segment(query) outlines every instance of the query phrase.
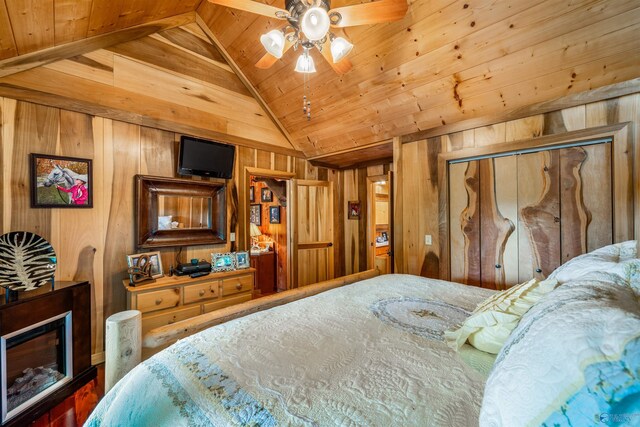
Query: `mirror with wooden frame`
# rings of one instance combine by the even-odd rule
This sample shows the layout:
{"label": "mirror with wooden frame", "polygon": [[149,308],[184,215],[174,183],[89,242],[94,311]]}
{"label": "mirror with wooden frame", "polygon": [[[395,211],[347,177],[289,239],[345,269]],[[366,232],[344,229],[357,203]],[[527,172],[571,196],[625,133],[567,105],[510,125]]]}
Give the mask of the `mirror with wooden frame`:
{"label": "mirror with wooden frame", "polygon": [[198,181],[140,175],[135,176],[136,201],[136,241],[138,248],[152,248],[226,243],[226,186],[224,182]]}

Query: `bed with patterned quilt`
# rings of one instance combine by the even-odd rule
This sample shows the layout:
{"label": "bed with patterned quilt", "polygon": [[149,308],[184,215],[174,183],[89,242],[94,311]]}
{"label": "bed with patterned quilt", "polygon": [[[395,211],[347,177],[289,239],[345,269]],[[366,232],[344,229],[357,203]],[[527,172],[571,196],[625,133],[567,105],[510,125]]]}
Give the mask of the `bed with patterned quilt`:
{"label": "bed with patterned quilt", "polygon": [[[626,277],[597,271],[589,277],[564,277],[566,285],[557,286],[517,321],[497,356],[471,347],[467,341],[455,350],[445,338],[445,333],[463,324],[482,301],[499,295],[497,291],[408,275],[383,275],[221,324],[181,340],[137,366],[107,393],[87,422],[87,426],[404,426],[545,425],[571,425],[572,420],[561,418],[568,409],[581,410],[578,405],[594,405],[579,394],[594,395],[588,384],[590,374],[602,379],[601,369],[585,375],[585,369],[606,364],[602,369],[623,369],[608,402],[623,402],[618,411],[640,411],[640,356],[627,353],[640,349],[640,304],[629,280],[635,268],[625,267]],[[566,383],[549,388],[541,378],[528,379],[523,366],[540,376],[560,376],[564,348],[546,349],[544,345],[534,351],[536,360],[526,360],[531,339],[539,339],[536,327],[551,334],[544,344],[580,346],[580,339],[566,341],[559,332],[554,335],[549,325],[562,325],[549,316],[561,316],[578,299],[577,310],[597,319],[598,303],[615,312],[602,314],[611,320],[604,326],[586,326],[596,339],[604,340],[595,353],[582,349],[584,360],[570,361],[578,366]],[[542,404],[527,401],[540,382]],[[519,419],[518,398],[530,412],[527,419]],[[583,415],[592,419],[603,411],[598,408]],[[579,324],[584,323],[572,310],[568,317]],[[566,333],[581,334],[575,324]],[[552,296],[565,286],[564,293],[557,298]],[[543,396],[545,388],[557,394]],[[604,287],[604,296],[593,297]]]}

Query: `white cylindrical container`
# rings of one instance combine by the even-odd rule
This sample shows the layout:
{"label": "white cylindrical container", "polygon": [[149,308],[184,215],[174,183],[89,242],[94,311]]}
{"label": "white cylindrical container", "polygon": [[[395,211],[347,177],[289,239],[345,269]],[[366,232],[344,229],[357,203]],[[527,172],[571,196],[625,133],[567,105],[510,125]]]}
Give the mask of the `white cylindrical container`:
{"label": "white cylindrical container", "polygon": [[141,346],[142,342],[141,327],[141,312],[137,310],[129,310],[113,314],[106,321],[105,385],[105,393],[109,391],[112,387],[132,369],[141,362]]}

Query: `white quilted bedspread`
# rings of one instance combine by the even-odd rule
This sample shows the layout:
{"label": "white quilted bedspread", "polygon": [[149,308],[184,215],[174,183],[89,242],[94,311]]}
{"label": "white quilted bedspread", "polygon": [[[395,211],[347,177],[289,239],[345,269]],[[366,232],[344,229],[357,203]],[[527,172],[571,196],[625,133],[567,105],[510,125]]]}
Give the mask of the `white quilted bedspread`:
{"label": "white quilted bedspread", "polygon": [[386,275],[347,286],[217,326],[180,341],[135,368],[107,394],[86,425],[159,426],[199,425],[394,426],[477,426],[485,378],[442,341],[442,333],[461,321],[492,291],[446,282],[405,275]]}

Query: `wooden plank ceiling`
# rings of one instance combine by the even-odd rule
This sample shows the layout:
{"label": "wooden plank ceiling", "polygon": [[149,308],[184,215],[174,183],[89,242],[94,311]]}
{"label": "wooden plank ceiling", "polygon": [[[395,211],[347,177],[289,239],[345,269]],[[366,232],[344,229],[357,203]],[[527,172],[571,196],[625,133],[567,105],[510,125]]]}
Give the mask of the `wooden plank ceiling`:
{"label": "wooden plank ceiling", "polygon": [[[392,23],[345,28],[341,33],[356,45],[349,57],[354,69],[342,76],[336,75],[317,52],[312,52],[318,72],[309,79],[307,91],[312,103],[313,118],[308,122],[302,114],[303,76],[293,71],[298,52],[289,51],[270,69],[262,70],[253,66],[265,52],[258,41],[260,35],[281,25],[281,21],[210,4],[199,0],[81,0],[6,0],[0,3],[0,59],[12,57],[195,10],[199,21],[216,38],[289,134],[294,147],[310,158],[348,150],[470,119],[508,115],[526,107],[608,85],[640,77],[640,5],[635,0],[513,1],[477,0],[409,0],[409,10],[403,20]],[[352,4],[358,0],[335,0],[334,7]],[[266,0],[282,8],[283,0]],[[147,62],[153,62],[152,51],[148,50]],[[136,48],[129,45],[127,55],[132,55]]]}

